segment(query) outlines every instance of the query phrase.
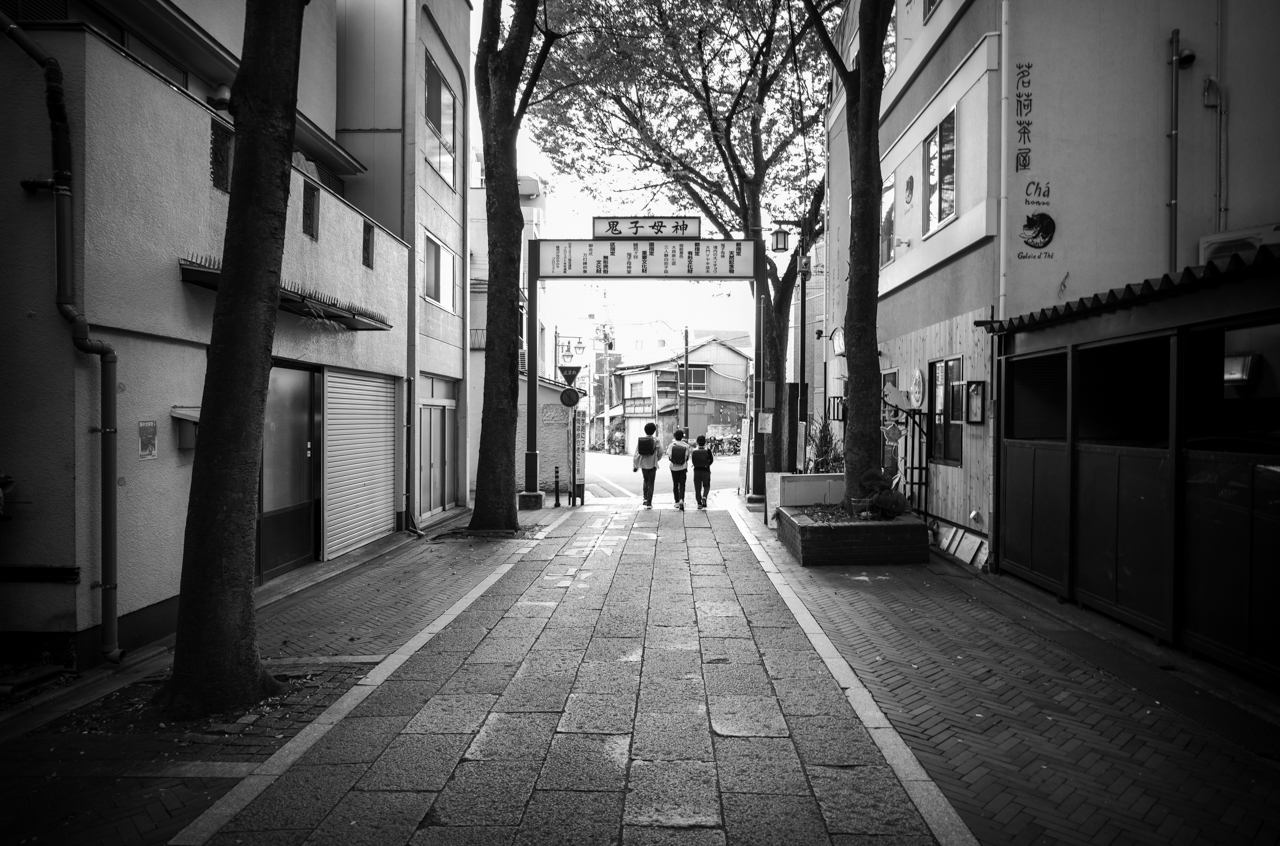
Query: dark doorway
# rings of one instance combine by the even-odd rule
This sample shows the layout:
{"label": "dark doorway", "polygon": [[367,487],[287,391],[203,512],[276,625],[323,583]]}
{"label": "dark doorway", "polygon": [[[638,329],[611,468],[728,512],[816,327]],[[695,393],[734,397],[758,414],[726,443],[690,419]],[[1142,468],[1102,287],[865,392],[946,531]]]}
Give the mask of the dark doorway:
{"label": "dark doorway", "polygon": [[257,574],[260,584],[316,559],[318,529],[316,492],[320,450],[316,435],[316,382],[319,375],[311,371],[277,366],[272,368],[266,405],[261,476]]}

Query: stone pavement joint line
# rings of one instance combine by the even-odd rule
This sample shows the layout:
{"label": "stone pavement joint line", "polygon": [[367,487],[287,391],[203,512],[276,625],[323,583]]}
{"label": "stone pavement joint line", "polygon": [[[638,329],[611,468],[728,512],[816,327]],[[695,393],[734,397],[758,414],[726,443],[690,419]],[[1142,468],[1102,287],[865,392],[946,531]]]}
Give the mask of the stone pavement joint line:
{"label": "stone pavement joint line", "polygon": [[277,753],[172,842],[181,846],[250,842],[432,845],[474,843],[532,846],[545,843],[684,844],[896,844],[967,843],[939,824],[948,807],[882,716],[869,725],[858,718],[842,685],[857,682],[845,665],[840,684],[829,669],[832,648],[807,612],[798,615],[779,590],[790,590],[758,557],[734,516],[725,511],[637,511],[633,503],[602,510],[569,512],[451,609],[381,663],[314,725],[307,738]]}
{"label": "stone pavement joint line", "polygon": [[[201,846],[210,840],[219,830],[272,784],[339,722],[376,689],[396,668],[453,620],[508,571],[534,546],[528,543],[515,551],[494,571],[448,610],[430,623],[392,654],[384,659],[348,692],[250,775],[244,778],[199,817],[168,842],[173,846]],[[537,540],[545,538],[572,515],[567,513],[534,535]]]}

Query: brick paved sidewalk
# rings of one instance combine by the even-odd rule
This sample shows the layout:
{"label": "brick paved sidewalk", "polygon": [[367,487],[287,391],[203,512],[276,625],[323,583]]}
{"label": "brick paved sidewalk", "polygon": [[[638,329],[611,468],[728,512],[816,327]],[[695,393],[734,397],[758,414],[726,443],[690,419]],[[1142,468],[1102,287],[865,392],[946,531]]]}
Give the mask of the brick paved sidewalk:
{"label": "brick paved sidewalk", "polygon": [[1256,753],[1280,751],[1280,729],[1160,670],[1117,647],[995,589],[988,578],[936,559],[931,565],[801,568],[753,514],[753,524],[774,562],[982,844],[1272,844],[1280,842],[1280,766]]}
{"label": "brick paved sidewalk", "polygon": [[920,846],[936,843],[920,814],[727,512],[639,511],[625,507],[578,510],[517,560],[455,619],[424,643],[412,639],[348,696],[300,756],[237,790],[178,838],[175,843],[508,844],[593,843],[658,844],[815,844]]}
{"label": "brick paved sidewalk", "polygon": [[[435,541],[412,541],[326,581],[304,589],[259,611],[259,645],[269,670],[291,677],[292,692],[243,714],[178,724],[165,720],[145,707],[163,677],[162,671],[0,745],[0,829],[3,842],[76,844],[165,843],[284,747],[367,674],[371,665],[415,636],[528,541],[454,538]],[[560,514],[549,510],[521,514],[528,525],[548,524]]]}

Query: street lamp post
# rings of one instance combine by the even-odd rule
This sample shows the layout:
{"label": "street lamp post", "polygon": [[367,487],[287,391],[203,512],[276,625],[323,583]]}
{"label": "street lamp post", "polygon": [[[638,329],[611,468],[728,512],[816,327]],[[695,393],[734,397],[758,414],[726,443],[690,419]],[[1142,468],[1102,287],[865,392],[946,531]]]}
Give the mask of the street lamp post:
{"label": "street lamp post", "polygon": [[[806,338],[807,282],[810,275],[810,259],[808,255],[808,233],[803,221],[779,220],[775,223],[800,227],[800,257],[799,261],[800,293],[800,308],[798,342],[798,357],[799,407],[796,420],[805,422],[807,432],[809,399],[808,394],[808,375],[806,369]],[[786,252],[788,247],[787,240],[788,232],[784,229],[777,229],[773,234],[773,248],[775,252]],[[800,463],[800,471],[804,473],[806,449],[802,444],[798,444],[797,449],[801,456]]]}

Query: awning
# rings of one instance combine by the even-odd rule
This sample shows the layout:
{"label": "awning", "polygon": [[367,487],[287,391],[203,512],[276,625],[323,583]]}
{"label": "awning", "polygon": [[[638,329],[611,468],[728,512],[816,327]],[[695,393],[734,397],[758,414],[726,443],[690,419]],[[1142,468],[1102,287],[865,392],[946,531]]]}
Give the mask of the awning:
{"label": "awning", "polygon": [[1175,278],[1169,274],[1085,297],[1075,301],[1002,320],[975,322],[992,334],[1014,333],[1034,330],[1100,313],[1138,305],[1146,302],[1244,280],[1280,270],[1280,248],[1263,244],[1258,250],[1234,254],[1199,267],[1187,267]]}
{"label": "awning", "polygon": [[201,406],[172,406],[170,414],[172,418],[196,423],[200,423],[200,418]]}
{"label": "awning", "polygon": [[[306,289],[287,280],[282,280],[280,294],[280,310],[306,318],[325,320],[353,331],[388,330],[392,328],[384,316],[370,310],[338,300],[328,295]],[[216,292],[221,272],[220,261],[210,257],[192,256],[179,261],[181,281]]]}

